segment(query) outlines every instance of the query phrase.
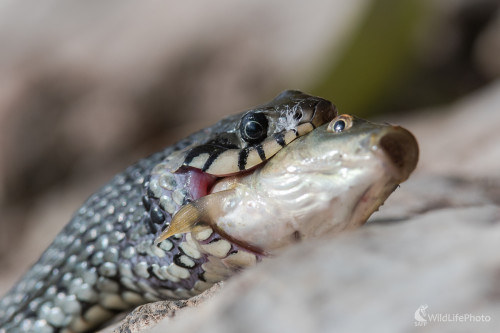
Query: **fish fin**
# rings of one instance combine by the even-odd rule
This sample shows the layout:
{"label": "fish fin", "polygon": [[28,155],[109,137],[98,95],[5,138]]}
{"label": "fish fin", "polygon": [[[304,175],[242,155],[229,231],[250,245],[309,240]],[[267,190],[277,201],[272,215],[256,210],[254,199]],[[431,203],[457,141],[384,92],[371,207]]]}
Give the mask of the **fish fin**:
{"label": "fish fin", "polygon": [[156,245],[173,235],[191,232],[198,226],[206,225],[215,226],[215,219],[221,215],[225,199],[231,196],[235,193],[235,189],[229,189],[204,196],[186,205],[182,206],[180,210],[173,217],[169,227],[158,236],[154,243]]}

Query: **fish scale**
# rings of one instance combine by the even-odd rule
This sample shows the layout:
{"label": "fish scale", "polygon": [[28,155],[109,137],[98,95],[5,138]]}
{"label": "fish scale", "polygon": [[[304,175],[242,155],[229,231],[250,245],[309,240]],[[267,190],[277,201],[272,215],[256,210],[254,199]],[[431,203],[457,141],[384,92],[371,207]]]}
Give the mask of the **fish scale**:
{"label": "fish scale", "polygon": [[[87,200],[39,259],[4,298],[0,299],[0,332],[85,332],[94,330],[116,314],[147,302],[163,299],[184,299],[196,295],[245,267],[252,266],[261,260],[262,256],[229,241],[207,226],[190,233],[174,235],[155,245],[154,240],[168,227],[173,216],[181,207],[196,199],[201,194],[189,191],[193,167],[189,164],[179,170],[170,168],[172,164],[179,166],[186,157],[200,157],[191,153],[201,146],[202,157],[210,155],[204,164],[218,162],[219,155],[231,148],[225,159],[237,166],[229,169],[245,171],[246,163],[240,159],[241,151],[252,149],[258,151],[262,163],[284,146],[283,136],[272,131],[292,106],[303,105],[304,124],[301,135],[332,118],[336,113],[330,102],[295,91],[286,91],[269,103],[247,112],[264,112],[270,120],[267,143],[251,145],[244,142],[229,142],[242,139],[236,132],[245,113],[228,117],[213,126],[195,133],[171,147],[138,162],[116,176]],[[224,148],[210,151],[210,146],[203,146],[208,142],[212,145],[222,142]],[[262,154],[266,147],[273,147],[273,154]],[[289,142],[300,135],[296,130]],[[295,119],[292,127],[301,124]],[[210,168],[217,172],[217,163]],[[321,109],[314,106],[321,104]]]}

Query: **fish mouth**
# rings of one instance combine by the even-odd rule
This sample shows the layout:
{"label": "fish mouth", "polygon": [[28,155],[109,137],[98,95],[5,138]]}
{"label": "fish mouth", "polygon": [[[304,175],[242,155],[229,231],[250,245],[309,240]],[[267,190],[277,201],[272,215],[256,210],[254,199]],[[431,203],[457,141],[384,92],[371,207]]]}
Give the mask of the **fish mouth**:
{"label": "fish mouth", "polygon": [[418,143],[413,135],[407,130],[398,126],[391,126],[386,128],[379,134],[375,140],[376,141],[372,147],[379,147],[384,154],[394,177],[399,182],[405,181],[416,167],[418,161],[419,153]]}

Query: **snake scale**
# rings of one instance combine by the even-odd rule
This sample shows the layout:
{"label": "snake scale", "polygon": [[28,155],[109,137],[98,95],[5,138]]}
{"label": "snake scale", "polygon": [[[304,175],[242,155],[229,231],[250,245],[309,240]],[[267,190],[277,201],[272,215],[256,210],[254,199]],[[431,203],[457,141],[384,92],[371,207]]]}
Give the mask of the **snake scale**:
{"label": "snake scale", "polygon": [[0,332],[91,332],[117,314],[143,303],[167,299],[186,299],[202,292],[217,282],[223,280],[244,268],[259,262],[267,254],[257,246],[249,246],[213,228],[205,227],[196,228],[191,231],[166,234],[173,216],[184,206],[206,195],[217,180],[235,174],[249,172],[270,158],[289,143],[336,117],[336,109],[329,101],[296,91],[285,91],[270,102],[237,115],[229,116],[213,126],[195,133],[174,145],[137,162],[116,176],[88,199],[32,267],[0,302]]}

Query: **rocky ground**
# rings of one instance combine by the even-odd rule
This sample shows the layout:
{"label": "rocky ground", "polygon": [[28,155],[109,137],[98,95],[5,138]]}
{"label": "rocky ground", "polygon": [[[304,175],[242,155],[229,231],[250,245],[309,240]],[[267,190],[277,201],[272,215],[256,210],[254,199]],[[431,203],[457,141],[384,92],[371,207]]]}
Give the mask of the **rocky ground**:
{"label": "rocky ground", "polygon": [[421,159],[415,174],[394,193],[379,212],[375,213],[367,225],[356,231],[301,244],[286,251],[282,255],[245,272],[202,296],[200,300],[189,303],[160,302],[142,306],[107,331],[124,332],[246,332],[467,332],[497,332],[500,328],[500,178],[500,132],[497,128],[500,124],[500,81],[448,107],[447,111],[426,110],[414,115],[412,119],[394,119],[414,132],[420,144]]}

